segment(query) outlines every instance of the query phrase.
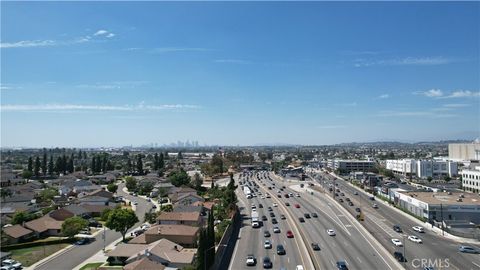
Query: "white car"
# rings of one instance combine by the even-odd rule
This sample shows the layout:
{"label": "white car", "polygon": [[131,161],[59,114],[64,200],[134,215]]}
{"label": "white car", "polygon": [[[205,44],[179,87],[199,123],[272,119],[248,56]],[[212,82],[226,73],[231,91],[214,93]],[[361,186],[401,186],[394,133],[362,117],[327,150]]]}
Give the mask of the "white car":
{"label": "white car", "polygon": [[278,207],[278,204],[277,203],[273,203],[273,207]]}
{"label": "white car", "polygon": [[395,239],[395,238],[391,240],[394,245],[397,246],[401,246],[399,247],[403,246],[402,242],[398,239]]}
{"label": "white car", "polygon": [[8,269],[22,269],[22,264],[14,260],[10,259],[5,259],[7,260],[2,261],[2,268],[4,267]]}
{"label": "white car", "polygon": [[133,201],[132,205],[133,204],[134,205],[138,205],[138,202],[137,201]]}
{"label": "white car", "polygon": [[264,244],[264,248],[267,249],[271,249],[272,247],[272,242],[271,244],[270,240],[265,240]]}
{"label": "white car", "polygon": [[332,229],[328,229],[327,232],[328,235],[331,236],[335,236],[336,234],[334,230]]}
{"label": "white car", "polygon": [[293,197],[294,196],[293,193],[289,193],[289,197]]}
{"label": "white car", "polygon": [[251,208],[256,208],[256,206],[257,205],[253,204],[252,203]]}
{"label": "white car", "polygon": [[412,235],[411,235],[407,237],[409,238],[408,239],[413,242],[418,243],[422,243],[422,240],[416,236]]}
{"label": "white car", "polygon": [[418,232],[423,233],[424,232],[424,228],[420,226],[413,226],[412,229]]}
{"label": "white car", "polygon": [[265,196],[261,196],[261,199],[265,199]]}
{"label": "white car", "polygon": [[280,233],[281,232],[279,227],[274,227],[273,230],[274,233]]}
{"label": "white car", "polygon": [[295,194],[296,197],[300,197],[300,194],[296,193],[298,194]]}

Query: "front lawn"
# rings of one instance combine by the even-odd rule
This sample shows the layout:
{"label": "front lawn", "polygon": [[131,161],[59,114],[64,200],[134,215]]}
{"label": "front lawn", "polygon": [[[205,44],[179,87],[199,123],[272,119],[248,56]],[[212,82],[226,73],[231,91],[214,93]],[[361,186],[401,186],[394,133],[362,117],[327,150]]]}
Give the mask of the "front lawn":
{"label": "front lawn", "polygon": [[62,249],[70,245],[70,244],[63,243],[61,244],[55,244],[51,245],[39,246],[25,248],[12,250],[10,251],[12,255],[12,259],[19,261],[25,268],[41,260]]}
{"label": "front lawn", "polygon": [[89,263],[81,267],[80,270],[94,270],[99,269],[97,268],[103,264],[102,262],[98,262],[96,263]]}

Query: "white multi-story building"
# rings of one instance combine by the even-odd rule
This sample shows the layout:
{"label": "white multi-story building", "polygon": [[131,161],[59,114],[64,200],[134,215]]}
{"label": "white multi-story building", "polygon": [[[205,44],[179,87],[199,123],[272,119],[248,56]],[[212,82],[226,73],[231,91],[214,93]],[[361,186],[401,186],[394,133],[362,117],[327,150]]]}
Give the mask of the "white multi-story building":
{"label": "white multi-story building", "polygon": [[449,157],[450,160],[460,161],[473,160],[480,160],[480,142],[476,141],[472,143],[468,143],[450,144],[448,145]]}
{"label": "white multi-story building", "polygon": [[470,192],[476,193],[480,193],[480,166],[477,166],[473,169],[465,169],[461,171],[462,179],[462,185],[464,190]]}
{"label": "white multi-story building", "polygon": [[458,173],[457,163],[449,160],[439,160],[435,159],[431,160],[424,160],[404,159],[399,160],[386,160],[386,168],[393,171],[394,173],[401,174],[407,176],[416,176],[420,178],[426,178],[431,177],[437,179],[447,176],[452,177],[457,175]]}
{"label": "white multi-story building", "polygon": [[386,163],[386,169],[390,170],[395,173],[404,175],[405,176],[412,176],[416,175],[416,160],[412,159],[402,159],[398,160],[387,160]]}

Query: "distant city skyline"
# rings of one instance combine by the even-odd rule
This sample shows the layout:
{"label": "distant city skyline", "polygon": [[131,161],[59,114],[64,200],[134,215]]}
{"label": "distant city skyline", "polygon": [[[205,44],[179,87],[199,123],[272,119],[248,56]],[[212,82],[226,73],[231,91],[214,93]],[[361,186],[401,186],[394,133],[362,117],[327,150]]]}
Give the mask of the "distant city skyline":
{"label": "distant city skyline", "polygon": [[480,2],[222,2],[1,2],[1,147],[118,147],[128,145],[166,144],[194,139],[200,145],[255,145],[268,144],[323,145],[354,142],[390,141],[414,142],[462,139],[475,140],[480,134]]}

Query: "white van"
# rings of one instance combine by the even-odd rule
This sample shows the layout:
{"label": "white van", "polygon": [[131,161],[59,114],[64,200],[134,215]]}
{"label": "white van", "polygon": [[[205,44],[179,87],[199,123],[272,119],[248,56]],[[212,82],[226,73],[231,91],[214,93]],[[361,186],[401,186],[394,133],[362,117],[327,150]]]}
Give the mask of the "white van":
{"label": "white van", "polygon": [[304,270],[303,266],[301,265],[297,265],[296,268],[296,270]]}

